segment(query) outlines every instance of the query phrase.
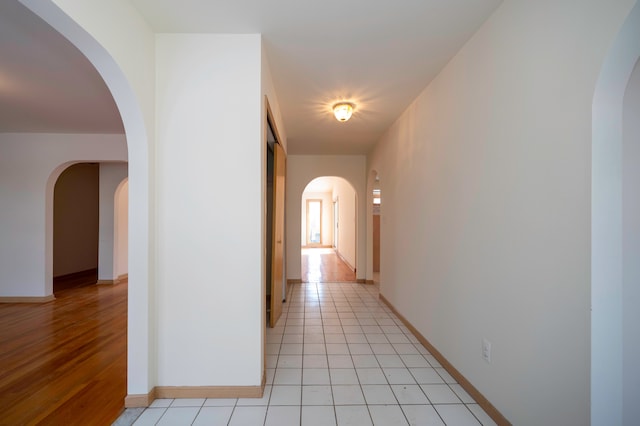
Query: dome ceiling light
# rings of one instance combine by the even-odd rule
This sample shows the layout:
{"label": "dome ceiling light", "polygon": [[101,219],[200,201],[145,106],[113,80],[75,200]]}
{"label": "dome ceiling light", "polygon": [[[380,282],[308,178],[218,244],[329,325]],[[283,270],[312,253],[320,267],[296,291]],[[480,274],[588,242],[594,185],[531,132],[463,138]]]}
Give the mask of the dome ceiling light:
{"label": "dome ceiling light", "polygon": [[354,104],[347,102],[336,103],[333,107],[333,111],[336,119],[341,122],[347,122],[351,117],[353,112]]}

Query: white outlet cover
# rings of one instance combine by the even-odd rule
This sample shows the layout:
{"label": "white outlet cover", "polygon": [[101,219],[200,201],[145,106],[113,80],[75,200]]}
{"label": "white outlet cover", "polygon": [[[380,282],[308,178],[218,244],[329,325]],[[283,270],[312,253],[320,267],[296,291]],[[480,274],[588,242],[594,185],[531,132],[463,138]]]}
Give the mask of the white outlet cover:
{"label": "white outlet cover", "polygon": [[485,338],[483,338],[482,341],[482,358],[489,363],[491,363],[491,342],[489,341]]}

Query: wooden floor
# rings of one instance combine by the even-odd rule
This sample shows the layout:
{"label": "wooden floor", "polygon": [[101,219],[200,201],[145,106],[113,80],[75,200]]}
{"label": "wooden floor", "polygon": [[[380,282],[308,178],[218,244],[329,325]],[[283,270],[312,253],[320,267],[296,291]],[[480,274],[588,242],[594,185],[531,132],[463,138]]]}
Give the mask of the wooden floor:
{"label": "wooden floor", "polygon": [[98,272],[97,268],[74,273],[58,277],[53,277],[53,287],[54,295],[61,291],[95,284],[98,279]]}
{"label": "wooden floor", "polygon": [[353,270],[336,254],[334,249],[320,248],[304,248],[301,253],[302,263],[302,282],[356,282],[356,276]]}
{"label": "wooden floor", "polygon": [[57,300],[44,304],[0,304],[0,425],[110,425],[119,415],[124,407],[126,386],[127,283],[114,286],[91,286],[60,291],[55,294]]}

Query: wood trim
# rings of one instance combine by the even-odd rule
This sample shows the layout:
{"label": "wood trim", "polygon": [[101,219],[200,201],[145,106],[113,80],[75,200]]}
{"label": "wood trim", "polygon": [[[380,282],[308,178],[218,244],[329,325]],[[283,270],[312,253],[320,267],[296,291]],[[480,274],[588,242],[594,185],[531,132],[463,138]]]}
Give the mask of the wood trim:
{"label": "wood trim", "polygon": [[95,274],[99,273],[97,268],[92,268],[67,274],[52,277],[54,281],[63,280],[67,280],[85,276],[86,275]]}
{"label": "wood trim", "polygon": [[256,386],[175,386],[159,386],[154,389],[156,398],[168,398],[172,399],[177,398],[261,398],[263,394],[264,389],[262,385]]}
{"label": "wood trim", "polygon": [[365,282],[365,284],[367,284],[371,285],[375,284],[375,281],[373,280],[366,279]]}
{"label": "wood trim", "polygon": [[148,394],[141,394],[127,395],[125,398],[125,408],[132,408],[147,407],[151,405],[156,398],[156,391],[154,387]]}
{"label": "wood trim", "polygon": [[38,303],[38,304],[51,302],[51,301],[55,300],[55,297],[52,293],[51,295],[45,296],[24,297],[20,296],[12,297],[14,296],[4,297],[0,297],[0,303]]}
{"label": "wood trim", "polygon": [[262,376],[261,385],[257,386],[174,386],[161,386],[155,387],[147,394],[141,394],[127,395],[125,398],[125,408],[149,407],[155,399],[167,398],[171,399],[180,398],[262,398],[266,382],[266,370]]}
{"label": "wood trim", "polygon": [[390,308],[393,312],[414,335],[420,342],[436,359],[445,369],[463,388],[483,409],[499,426],[510,426],[511,424],[488,400],[427,340],[405,317],[400,314],[394,306],[381,294],[379,294],[379,299]]}
{"label": "wood trim", "polygon": [[[279,134],[276,124],[275,118],[270,106],[270,104],[267,95],[264,96],[265,102],[267,115],[267,119],[271,121],[272,126],[272,130],[276,139],[276,141],[282,142],[282,140]],[[287,152],[287,147],[281,144],[282,147],[285,152],[286,155]]]}
{"label": "wood trim", "polygon": [[336,248],[335,252],[337,255],[347,266],[355,275],[356,272],[356,268],[351,265],[337,249]]}
{"label": "wood trim", "polygon": [[123,274],[112,280],[98,280],[95,285],[116,285],[121,283],[128,282],[128,274]]}
{"label": "wood trim", "polygon": [[302,279],[298,278],[294,279],[287,279],[287,285],[296,284],[301,284],[303,282]]}

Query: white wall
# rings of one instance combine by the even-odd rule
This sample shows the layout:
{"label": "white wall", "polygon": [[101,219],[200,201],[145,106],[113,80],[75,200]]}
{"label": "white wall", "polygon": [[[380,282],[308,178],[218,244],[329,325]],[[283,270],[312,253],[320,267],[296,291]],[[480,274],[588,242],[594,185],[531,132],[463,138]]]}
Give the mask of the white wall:
{"label": "white wall", "polygon": [[116,199],[116,190],[128,173],[128,165],[125,163],[100,163],[99,204],[99,237],[98,260],[98,280],[115,280],[118,276],[118,272],[116,271],[118,248],[115,243],[117,236],[115,224],[119,215],[127,216],[127,211],[121,212],[117,212]]}
{"label": "white wall", "polygon": [[[349,265],[352,268],[356,267],[357,257],[357,245],[356,245],[358,229],[358,215],[357,196],[353,187],[345,179],[335,179],[335,182],[332,196],[333,200],[338,200],[338,252]],[[364,276],[361,272],[360,277]]]}
{"label": "white wall", "polygon": [[[78,0],[55,0],[51,2],[20,0],[75,43],[98,69],[113,94],[122,116],[128,142],[130,195],[129,226],[128,394],[145,394],[156,385],[177,385],[259,384],[261,376],[264,311],[264,204],[264,120],[265,110],[263,96],[268,96],[282,142],[286,148],[286,137],[266,58],[263,54],[259,36],[229,36],[229,42],[212,43],[208,36],[159,36],[159,41],[131,3],[124,0],[101,2]],[[237,332],[244,336],[239,347],[236,333],[232,338],[219,329],[215,348],[219,369],[202,376],[201,371],[209,369],[210,360],[199,345],[195,361],[189,352],[174,353],[176,340],[187,339],[191,345],[193,335],[177,331],[182,323],[195,324],[202,320],[192,315],[202,312],[204,300],[177,323],[171,323],[185,308],[198,291],[210,294],[210,287],[197,287],[195,293],[176,288],[176,269],[195,264],[196,268],[185,275],[215,278],[218,285],[213,307],[224,304],[224,309],[217,311],[206,306],[207,315],[213,315],[211,323],[226,321],[228,311],[238,304],[232,296],[242,294],[244,303],[233,315],[245,314]],[[167,242],[184,242],[189,232],[174,224],[189,214],[201,215],[190,226],[221,233],[201,256],[220,253],[220,247],[224,246],[223,256],[233,257],[251,234],[251,242],[243,247],[242,269],[232,264],[221,274],[194,262],[188,255],[193,249],[165,264],[154,264],[173,253]],[[222,147],[228,148],[223,168],[207,172],[188,163],[195,156],[200,162],[220,157]],[[156,146],[163,151],[164,157],[157,159],[161,179],[155,180]],[[204,194],[204,185],[214,195],[209,199],[191,198],[186,194]],[[179,57],[195,65],[192,69],[172,62]],[[212,182],[197,181],[193,175],[215,176]],[[240,180],[227,187],[218,185],[237,175]],[[232,223],[240,224],[240,231],[223,221],[233,212]],[[255,297],[247,304],[247,287],[253,287]],[[204,214],[215,203],[216,215],[206,218]],[[179,194],[176,188],[185,181],[190,189]],[[204,99],[199,92],[210,94],[216,90],[219,97]],[[154,138],[156,118],[163,137]],[[166,153],[180,152],[175,161],[169,161]],[[164,84],[156,84],[156,66],[160,72]],[[171,204],[176,199],[184,201],[183,210]],[[206,82],[194,80],[188,78],[205,75]],[[156,224],[156,210],[165,222]],[[228,105],[236,105],[240,115],[230,110]],[[188,49],[178,53],[177,44]],[[113,22],[118,22],[118,31],[113,31]],[[234,204],[239,193],[243,196],[239,203]],[[185,282],[183,273],[178,283]],[[169,298],[179,292],[179,298]],[[205,348],[211,351],[213,342]],[[225,113],[232,113],[230,121]],[[169,81],[176,86],[165,86]]]}
{"label": "white wall", "polygon": [[305,246],[307,241],[307,200],[322,200],[322,219],[321,240],[321,244],[328,246],[332,245],[333,235],[333,207],[332,194],[329,192],[303,192],[301,203],[301,242],[302,246]]}
{"label": "white wall", "polygon": [[[262,154],[261,40],[259,35],[158,34],[156,39],[157,99],[157,226],[158,386],[258,386],[262,378],[262,339],[264,279],[261,239],[264,231],[263,205],[264,189]],[[233,328],[222,326],[233,323]]]}
{"label": "white wall", "polygon": [[358,196],[358,204],[357,257],[356,262],[357,278],[364,278],[365,269],[366,220],[364,199],[365,201],[366,175],[365,177],[366,160],[365,156],[318,156],[292,155],[288,157],[287,170],[286,213],[286,238],[287,248],[286,263],[287,279],[301,279],[301,259],[300,254],[301,238],[300,234],[301,224],[301,199],[304,189],[311,180],[323,176],[331,176],[342,177],[352,184]]}
{"label": "white wall", "polygon": [[0,271],[0,295],[10,297],[40,297],[52,294],[53,258],[53,189],[59,174],[67,167],[76,162],[111,161],[127,161],[126,143],[123,135],[75,135],[53,134],[0,134],[0,200],[0,236]]}
{"label": "white wall", "polygon": [[637,423],[640,418],[640,372],[640,304],[640,59],[636,64],[625,93],[623,109],[623,208],[622,212],[623,224],[623,284],[622,293],[623,307],[622,312],[623,378],[623,424],[630,426]]}
{"label": "white wall", "polygon": [[[591,103],[595,85],[606,51],[633,2],[505,1],[466,45],[388,131],[370,156],[369,169],[381,173],[382,211],[381,291],[418,330],[515,425],[559,424],[589,425],[590,317],[590,217]],[[481,338],[492,341],[492,364],[481,359]]]}

